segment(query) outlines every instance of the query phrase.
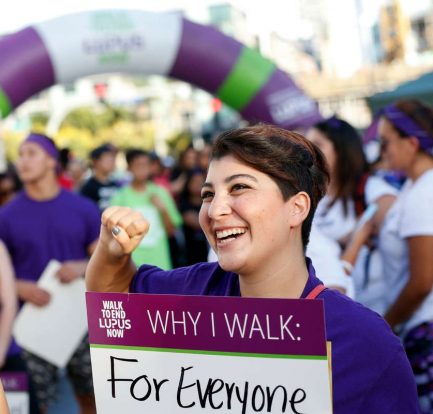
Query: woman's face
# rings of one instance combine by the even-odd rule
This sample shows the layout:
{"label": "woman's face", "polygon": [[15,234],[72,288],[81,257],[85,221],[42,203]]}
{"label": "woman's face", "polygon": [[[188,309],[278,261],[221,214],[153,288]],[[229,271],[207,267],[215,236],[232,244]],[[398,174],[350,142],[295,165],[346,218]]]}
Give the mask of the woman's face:
{"label": "woman's face", "polygon": [[269,176],[251,167],[246,165],[229,155],[217,160],[211,161],[206,179],[202,189],[202,196],[203,202],[199,217],[200,224],[211,246],[217,254],[219,263],[224,270],[242,274],[247,274],[258,270],[269,262],[275,253],[287,248],[289,244],[289,233],[290,227],[288,209],[289,201],[285,202],[277,185]]}
{"label": "woman's face", "polygon": [[397,131],[387,119],[381,117],[378,127],[378,132],[381,143],[381,152],[384,160],[391,170],[405,171],[410,167],[414,152],[414,148],[410,139],[401,137]]}
{"label": "woman's face", "polygon": [[316,128],[312,128],[307,132],[306,137],[320,149],[324,155],[329,167],[331,174],[334,174],[336,163],[337,165],[337,155],[333,143],[327,138],[328,137]]}

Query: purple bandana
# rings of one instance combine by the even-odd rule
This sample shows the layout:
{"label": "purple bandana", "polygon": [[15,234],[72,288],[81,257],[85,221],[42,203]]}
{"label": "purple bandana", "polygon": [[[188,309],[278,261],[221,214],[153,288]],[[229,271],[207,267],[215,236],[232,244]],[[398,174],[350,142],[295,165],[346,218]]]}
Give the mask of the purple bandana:
{"label": "purple bandana", "polygon": [[53,158],[58,161],[59,159],[59,153],[55,145],[51,139],[44,135],[35,133],[31,133],[26,139],[24,142],[32,142],[37,144],[49,155]]}
{"label": "purple bandana", "polygon": [[377,130],[380,117],[384,117],[407,136],[413,136],[417,138],[422,149],[427,152],[431,152],[433,149],[433,137],[413,120],[407,115],[391,104],[380,110],[376,115],[373,122],[364,134],[364,143],[365,143],[377,137]]}
{"label": "purple bandana", "polygon": [[394,126],[403,132],[408,136],[414,136],[419,140],[421,148],[426,151],[431,151],[433,148],[433,137],[408,116],[393,105],[389,105],[383,108],[383,112],[382,115],[386,117]]}

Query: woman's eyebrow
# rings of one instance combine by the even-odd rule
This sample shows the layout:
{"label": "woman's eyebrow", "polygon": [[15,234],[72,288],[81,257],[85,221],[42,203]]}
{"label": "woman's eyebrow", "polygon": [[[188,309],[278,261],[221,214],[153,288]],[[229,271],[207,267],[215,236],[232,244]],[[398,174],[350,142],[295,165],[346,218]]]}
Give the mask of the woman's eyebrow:
{"label": "woman's eyebrow", "polygon": [[[247,179],[251,180],[255,182],[259,182],[258,181],[254,176],[247,174],[234,174],[224,179],[224,183],[228,183],[236,179],[241,178]],[[202,188],[207,187],[213,187],[213,184],[210,182],[204,182],[202,186]]]}
{"label": "woman's eyebrow", "polygon": [[225,183],[229,183],[229,182],[239,178],[244,178],[249,179],[253,181],[258,182],[258,181],[254,176],[247,174],[235,174],[228,177],[224,180]]}

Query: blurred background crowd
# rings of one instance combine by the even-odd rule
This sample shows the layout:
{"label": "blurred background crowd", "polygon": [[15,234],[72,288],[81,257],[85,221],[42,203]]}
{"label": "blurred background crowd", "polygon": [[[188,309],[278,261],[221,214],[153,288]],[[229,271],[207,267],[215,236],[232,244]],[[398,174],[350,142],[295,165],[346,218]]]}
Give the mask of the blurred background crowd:
{"label": "blurred background crowd", "polygon": [[[377,2],[324,0],[306,1],[297,0],[281,10],[287,13],[285,20],[275,16],[265,23],[240,2],[186,7],[180,13],[215,27],[258,51],[291,75],[318,106],[323,119],[302,128],[301,132],[322,150],[330,167],[331,180],[327,194],[318,206],[307,251],[322,281],[382,315],[404,342],[415,375],[424,412],[433,412],[431,399],[433,360],[433,223],[428,209],[433,201],[433,1],[382,0]],[[23,354],[16,344],[10,345],[9,335],[17,307],[16,298],[43,307],[50,299],[28,285],[13,287],[14,271],[20,278],[18,240],[6,230],[6,224],[21,220],[8,206],[15,202],[28,214],[39,214],[19,200],[24,196],[41,200],[56,198],[60,194],[76,194],[86,202],[66,198],[61,207],[49,206],[51,217],[60,211],[65,221],[73,220],[79,209],[88,209],[87,219],[79,221],[87,235],[79,253],[70,255],[60,277],[67,281],[82,275],[100,224],[100,213],[111,205],[123,205],[140,210],[151,223],[150,232],[132,256],[137,265],[148,263],[167,269],[218,259],[210,249],[198,222],[202,184],[205,178],[214,137],[222,131],[248,124],[237,112],[203,90],[181,81],[154,76],[142,77],[120,74],[106,74],[81,78],[68,85],[56,85],[32,97],[0,122],[0,227],[0,273],[1,277],[0,370],[29,370],[32,380],[43,363]],[[32,413],[38,413],[36,398],[43,412],[76,412],[78,406],[69,397],[73,392],[62,390],[59,397],[32,394]],[[77,399],[83,412],[93,412],[84,400]],[[35,283],[38,275],[24,278]],[[55,374],[45,381],[57,382]],[[25,254],[33,255],[29,244]],[[77,366],[87,364],[84,357]],[[39,179],[44,185],[33,185]]]}

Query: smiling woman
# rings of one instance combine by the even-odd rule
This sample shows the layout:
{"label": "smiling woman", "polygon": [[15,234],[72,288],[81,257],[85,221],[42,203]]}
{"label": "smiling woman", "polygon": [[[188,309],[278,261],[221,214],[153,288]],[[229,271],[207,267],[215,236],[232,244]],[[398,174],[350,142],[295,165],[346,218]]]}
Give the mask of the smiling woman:
{"label": "smiling woman", "polygon": [[[253,297],[305,299],[323,283],[316,276],[312,263],[304,254],[308,241],[315,209],[322,196],[326,193],[328,174],[322,152],[299,134],[269,125],[259,125],[225,132],[214,142],[209,169],[202,190],[203,201],[200,213],[200,224],[209,242],[218,255],[218,263],[204,263],[168,271],[144,264],[137,270],[130,258],[131,252],[137,247],[148,230],[148,222],[140,213],[124,207],[111,207],[103,213],[99,243],[87,268],[86,277],[87,289],[95,291]],[[334,413],[374,413],[393,412],[418,413],[414,379],[402,347],[384,321],[375,314],[335,291],[326,289],[318,295],[324,301],[327,338],[332,344],[332,373]]]}

